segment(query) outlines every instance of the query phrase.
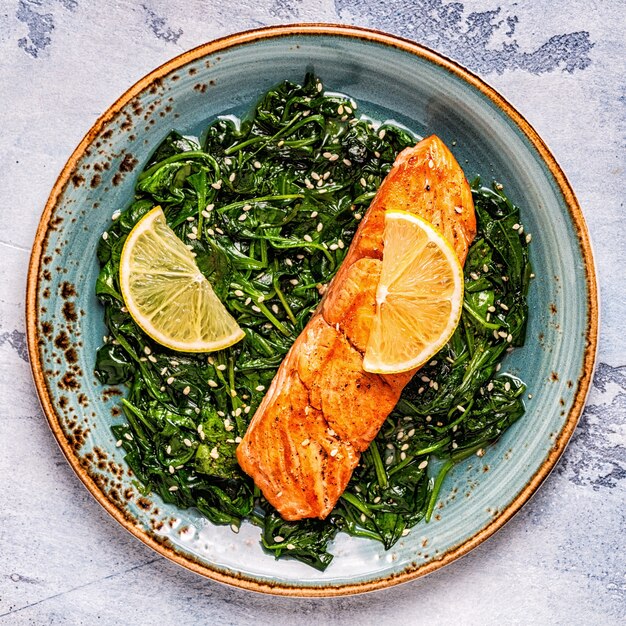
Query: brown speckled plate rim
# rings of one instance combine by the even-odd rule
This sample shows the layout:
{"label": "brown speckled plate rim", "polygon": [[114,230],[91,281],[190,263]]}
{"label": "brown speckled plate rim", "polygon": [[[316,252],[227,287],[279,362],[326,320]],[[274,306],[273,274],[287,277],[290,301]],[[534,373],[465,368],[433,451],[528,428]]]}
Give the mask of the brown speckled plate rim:
{"label": "brown speckled plate rim", "polygon": [[[553,468],[564,450],[577,424],[585,404],[593,374],[597,349],[599,315],[596,276],[590,240],[582,212],[570,184],[545,143],[519,112],[492,88],[475,75],[455,62],[417,43],[378,31],[355,26],[313,23],[274,26],[237,33],[207,43],[182,54],[160,66],[132,86],[97,120],[70,157],[59,176],[48,199],[36,233],[28,270],[26,309],[27,340],[32,373],[42,406],[53,434],[72,468],[98,502],[129,532],[159,553],[176,563],[208,578],[248,590],[286,596],[316,597],[349,595],[377,590],[412,580],[437,570],[469,552],[500,529],[534,493]],[[443,554],[440,558],[420,566],[411,566],[395,574],[369,581],[327,586],[300,586],[266,582],[213,567],[158,541],[152,533],[139,527],[113,500],[109,499],[81,465],[78,457],[66,437],[48,389],[40,351],[38,291],[43,249],[46,243],[51,217],[76,165],[92,142],[109,122],[136,96],[156,81],[187,64],[201,58],[233,47],[258,41],[294,35],[305,36],[325,35],[365,40],[393,47],[415,55],[440,67],[460,78],[483,94],[513,121],[537,151],[557,183],[576,230],[585,267],[588,296],[585,350],[581,376],[578,381],[572,406],[565,423],[545,461],[521,491],[498,516],[472,537]]]}

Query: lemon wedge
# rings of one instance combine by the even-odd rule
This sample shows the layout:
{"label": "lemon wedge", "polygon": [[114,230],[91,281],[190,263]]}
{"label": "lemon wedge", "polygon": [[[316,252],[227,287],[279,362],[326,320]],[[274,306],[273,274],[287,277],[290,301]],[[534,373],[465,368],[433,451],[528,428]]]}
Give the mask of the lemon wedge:
{"label": "lemon wedge", "polygon": [[209,352],[229,347],[243,338],[245,334],[217,296],[208,280],[200,271],[191,252],[167,224],[163,210],[157,206],[142,217],[129,234],[123,247],[120,262],[120,287],[125,304],[131,316],[144,332],[157,342],[173,350],[188,352]]}
{"label": "lemon wedge", "polygon": [[426,220],[404,211],[388,211],[385,216],[383,260],[376,296],[376,311],[364,356],[363,367],[368,372],[389,374],[402,372],[421,366],[435,355],[451,338],[460,320],[463,302],[463,269],[455,252],[442,233]]}

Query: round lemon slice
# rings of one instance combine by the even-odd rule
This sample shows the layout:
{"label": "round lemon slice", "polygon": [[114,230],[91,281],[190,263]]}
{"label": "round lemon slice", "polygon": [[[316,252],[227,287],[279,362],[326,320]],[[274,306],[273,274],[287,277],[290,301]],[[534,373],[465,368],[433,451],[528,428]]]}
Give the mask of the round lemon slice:
{"label": "round lemon slice", "polygon": [[442,233],[426,220],[404,211],[390,211],[385,214],[384,247],[381,274],[376,295],[376,311],[364,356],[363,367],[368,372],[391,374],[405,371],[421,366],[430,359],[449,341],[459,322],[463,303],[463,269],[455,252]]}
{"label": "round lemon slice", "polygon": [[188,352],[207,352],[227,348],[240,340],[246,335],[218,298],[208,280],[200,271],[191,252],[167,224],[164,214],[160,207],[155,207],[138,222],[129,234],[123,248],[120,261],[120,287],[125,304],[134,321],[155,341],[173,350]]}

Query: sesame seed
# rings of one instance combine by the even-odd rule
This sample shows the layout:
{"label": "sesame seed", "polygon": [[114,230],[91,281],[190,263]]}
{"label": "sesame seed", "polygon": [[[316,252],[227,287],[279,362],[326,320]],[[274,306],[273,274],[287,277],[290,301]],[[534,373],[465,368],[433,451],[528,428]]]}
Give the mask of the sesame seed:
{"label": "sesame seed", "polygon": [[210,216],[210,213],[208,211],[204,210],[201,213],[203,217],[207,218],[207,220]]}
{"label": "sesame seed", "polygon": [[178,490],[178,486],[174,485],[172,486],[170,486],[168,490],[171,492],[174,492]]}
{"label": "sesame seed", "polygon": [[215,204],[211,203],[206,206],[206,211],[209,212],[213,210],[214,209],[214,205]]}
{"label": "sesame seed", "polygon": [[171,454],[171,447],[169,444],[166,449],[166,452],[168,455]]}
{"label": "sesame seed", "polygon": [[232,531],[233,532],[237,534],[238,532],[239,534],[239,528],[236,524],[232,523],[230,527]]}
{"label": "sesame seed", "polygon": [[284,540],[285,539],[281,536],[278,535],[274,537],[274,542],[279,543],[283,542]]}
{"label": "sesame seed", "polygon": [[317,172],[312,172],[311,175],[311,179],[312,177],[315,181],[319,181],[321,177]]}
{"label": "sesame seed", "polygon": [[215,231],[218,233],[222,235],[224,235],[224,231],[221,228],[217,227],[216,226]]}
{"label": "sesame seed", "polygon": [[471,272],[470,275],[470,277],[474,280],[478,280],[479,276],[475,272]]}
{"label": "sesame seed", "polygon": [[189,232],[188,234],[187,232],[187,238],[193,240],[197,239],[197,234],[193,232]]}
{"label": "sesame seed", "polygon": [[533,397],[533,395],[529,393],[528,396],[529,399],[532,399]]}
{"label": "sesame seed", "polygon": [[117,220],[120,216],[121,215],[121,211],[119,210],[115,210],[111,217],[112,221],[113,221]]}
{"label": "sesame seed", "polygon": [[353,110],[350,106],[345,105],[347,106],[344,106],[344,109],[346,113],[350,114],[354,111]]}
{"label": "sesame seed", "polygon": [[198,415],[199,415],[201,411],[199,407],[194,407],[194,412]]}
{"label": "sesame seed", "polygon": [[418,465],[418,469],[422,470],[428,467],[428,461],[426,460],[424,461],[423,461]]}
{"label": "sesame seed", "polygon": [[285,143],[284,140],[280,140],[277,144],[278,147],[282,147],[284,144]]}
{"label": "sesame seed", "polygon": [[487,386],[487,391],[489,392],[493,390],[494,386],[493,382],[489,382]]}
{"label": "sesame seed", "polygon": [[285,264],[290,267],[293,266],[293,263],[291,259],[287,258],[285,260]]}
{"label": "sesame seed", "polygon": [[211,184],[211,187],[217,190],[221,189],[222,184],[222,180],[221,179]]}
{"label": "sesame seed", "polygon": [[286,545],[288,546],[286,546],[288,550],[293,550],[295,549],[295,545],[290,543],[288,544]]}
{"label": "sesame seed", "polygon": [[356,213],[355,212],[354,217],[356,220],[360,220],[362,218],[362,214],[360,213]]}
{"label": "sesame seed", "polygon": [[344,249],[345,244],[344,243],[342,240],[338,240],[338,242],[337,243],[340,249]]}
{"label": "sesame seed", "polygon": [[365,523],[367,518],[366,518],[365,514],[361,514],[360,517],[361,522],[364,523]]}
{"label": "sesame seed", "polygon": [[507,342],[510,343],[512,342],[513,338],[512,334],[508,334],[506,338]]}
{"label": "sesame seed", "polygon": [[259,169],[263,166],[261,164],[258,160],[253,163],[254,168]]}
{"label": "sesame seed", "polygon": [[248,204],[245,204],[242,208],[243,211],[246,212],[250,211],[252,209],[252,205]]}
{"label": "sesame seed", "polygon": [[121,447],[123,443],[123,441],[121,439],[116,441],[116,447]]}
{"label": "sesame seed", "polygon": [[480,448],[480,449],[476,451],[476,456],[481,457],[483,457],[485,453],[485,450],[482,448]]}
{"label": "sesame seed", "polygon": [[402,531],[402,536],[404,537],[408,535],[410,533],[410,529],[406,528]]}
{"label": "sesame seed", "polygon": [[233,398],[237,396],[237,391],[234,389],[230,389],[230,394]]}
{"label": "sesame seed", "polygon": [[223,411],[219,411],[219,409],[217,412],[218,416],[223,417],[225,417],[225,413]]}
{"label": "sesame seed", "polygon": [[332,155],[332,153],[327,151],[328,152],[324,152],[322,156],[327,159],[329,159]]}
{"label": "sesame seed", "polygon": [[318,180],[317,185],[318,188],[322,186],[324,184],[324,180],[323,179],[319,179],[321,180]]}
{"label": "sesame seed", "polygon": [[187,395],[189,394],[191,389],[190,386],[186,386],[183,390],[182,394]]}
{"label": "sesame seed", "polygon": [[316,218],[318,215],[318,211],[313,211],[310,216],[312,218]]}
{"label": "sesame seed", "polygon": [[321,232],[323,228],[323,223],[319,222],[316,228],[317,232]]}
{"label": "sesame seed", "polygon": [[212,448],[209,454],[211,457],[212,458],[216,460],[219,458],[219,453],[216,446]]}
{"label": "sesame seed", "polygon": [[510,382],[506,382],[504,386],[506,392],[510,391],[511,387]]}
{"label": "sesame seed", "polygon": [[502,303],[501,302],[499,306],[505,311],[508,311],[509,309],[509,308],[506,304]]}
{"label": "sesame seed", "polygon": [[157,363],[157,358],[153,355],[149,355],[148,358],[149,361],[153,363]]}
{"label": "sesame seed", "polygon": [[465,407],[461,406],[462,405],[457,405],[456,409],[460,411],[458,412],[464,413],[466,411]]}
{"label": "sesame seed", "polygon": [[502,338],[506,338],[507,336],[507,332],[505,331],[499,331],[498,334],[498,336]]}
{"label": "sesame seed", "polygon": [[380,502],[381,501],[381,497],[380,496],[376,496],[378,497],[374,498],[373,502],[376,504]]}
{"label": "sesame seed", "polygon": [[515,223],[512,227],[513,230],[518,230],[520,227],[521,226],[517,223]]}
{"label": "sesame seed", "polygon": [[401,452],[400,457],[401,460],[405,460],[406,458],[406,454],[405,452]]}
{"label": "sesame seed", "polygon": [[147,362],[147,358],[145,357],[140,357],[139,360],[141,362]]}
{"label": "sesame seed", "polygon": [[535,274],[533,273],[531,273],[530,276],[531,279],[534,279],[535,278]]}
{"label": "sesame seed", "polygon": [[244,413],[247,414],[250,412],[251,408],[250,406],[246,406],[244,409]]}
{"label": "sesame seed", "polygon": [[380,139],[384,139],[385,135],[386,135],[386,131],[385,129],[381,129],[378,134],[378,135]]}
{"label": "sesame seed", "polygon": [[195,219],[195,217],[193,216],[189,216],[185,219],[189,222],[193,222]]}
{"label": "sesame seed", "polygon": [[458,444],[456,442],[452,442],[452,447],[453,449],[457,449],[458,448]]}
{"label": "sesame seed", "polygon": [[461,214],[462,212],[462,207],[455,207],[455,211],[457,214]]}
{"label": "sesame seed", "polygon": [[409,445],[410,444],[406,443],[402,445],[401,450],[404,451],[408,450],[409,449]]}
{"label": "sesame seed", "polygon": [[431,158],[428,162],[428,167],[432,169],[434,166],[434,162]]}
{"label": "sesame seed", "polygon": [[215,231],[212,228],[208,228],[207,231],[210,236],[214,236],[215,235]]}
{"label": "sesame seed", "polygon": [[238,221],[242,222],[246,220],[247,219],[247,215],[246,213],[242,213],[238,218]]}
{"label": "sesame seed", "polygon": [[108,238],[108,231],[107,233],[106,231],[102,233],[102,239],[106,241]]}
{"label": "sesame seed", "polygon": [[320,92],[322,91],[323,87],[322,83],[320,82],[318,82],[317,85],[317,91]]}
{"label": "sesame seed", "polygon": [[303,239],[308,242],[312,242],[312,239],[310,235],[306,234],[307,235],[304,235]]}
{"label": "sesame seed", "polygon": [[234,291],[234,295],[238,297],[242,297],[244,296],[244,292],[241,290],[238,289]]}
{"label": "sesame seed", "polygon": [[216,369],[220,371],[225,371],[227,369],[226,366],[227,365],[221,364],[217,366]]}
{"label": "sesame seed", "polygon": [[335,457],[337,455],[338,451],[336,448],[331,450],[330,455],[331,457]]}
{"label": "sesame seed", "polygon": [[218,385],[214,380],[210,379],[208,382],[209,387],[216,388]]}
{"label": "sesame seed", "polygon": [[332,252],[333,251],[338,249],[338,245],[336,244],[330,244],[329,248]]}
{"label": "sesame seed", "polygon": [[344,109],[343,105],[339,105],[339,107],[337,109],[337,114],[339,115],[343,115],[344,113]]}
{"label": "sesame seed", "polygon": [[251,308],[254,312],[259,313],[261,312],[261,310],[258,306],[254,305],[253,304]]}
{"label": "sesame seed", "polygon": [[299,283],[298,279],[290,279],[290,284],[295,286],[299,284]]}
{"label": "sesame seed", "polygon": [[237,436],[235,439],[235,443],[241,443],[242,439],[240,436]]}
{"label": "sesame seed", "polygon": [[527,233],[525,240],[527,244],[531,242],[532,236],[530,233],[528,235]]}
{"label": "sesame seed", "polygon": [[501,367],[501,363],[498,363],[496,366],[495,370],[496,372],[500,371]]}
{"label": "sesame seed", "polygon": [[278,314],[279,312],[279,307],[275,304],[274,303],[271,307],[273,313]]}
{"label": "sesame seed", "polygon": [[367,182],[364,177],[361,177],[360,181],[361,186],[365,187],[367,186]]}
{"label": "sesame seed", "polygon": [[323,180],[327,180],[330,176],[330,171],[326,171],[323,175],[322,178]]}
{"label": "sesame seed", "polygon": [[149,346],[145,346],[144,348],[144,352],[146,355],[150,355],[152,351],[151,350]]}
{"label": "sesame seed", "polygon": [[420,387],[418,390],[418,394],[422,395],[425,389],[424,388],[424,387]]}
{"label": "sesame seed", "polygon": [[349,159],[345,158],[344,157],[343,162],[347,167],[349,167],[353,164],[352,163]]}
{"label": "sesame seed", "polygon": [[421,381],[424,382],[428,382],[430,381],[429,377],[428,377],[424,375],[422,376],[421,377]]}
{"label": "sesame seed", "polygon": [[333,162],[339,159],[339,155],[335,154],[333,154],[329,157],[329,161]]}
{"label": "sesame seed", "polygon": [[496,310],[495,306],[491,305],[493,306],[489,306],[487,310],[492,313],[494,313]]}
{"label": "sesame seed", "polygon": [[430,416],[426,416],[425,420],[427,421],[425,422],[430,422],[432,421],[432,417]]}
{"label": "sesame seed", "polygon": [[256,391],[258,391],[260,392],[265,390],[265,386],[263,385],[259,385],[255,387]]}
{"label": "sesame seed", "polygon": [[252,301],[251,297],[249,297],[245,300],[244,305],[247,306],[252,302]]}
{"label": "sesame seed", "polygon": [[376,151],[375,150],[374,154],[376,158],[380,158],[381,154],[380,156],[380,152]]}
{"label": "sesame seed", "polygon": [[520,227],[517,234],[522,235],[524,231],[524,229],[523,225],[520,225]]}
{"label": "sesame seed", "polygon": [[170,474],[174,474],[175,470],[173,466],[171,465],[169,465],[168,470]]}
{"label": "sesame seed", "polygon": [[185,446],[190,447],[192,446],[192,443],[190,439],[186,438],[183,440],[183,444],[184,442]]}

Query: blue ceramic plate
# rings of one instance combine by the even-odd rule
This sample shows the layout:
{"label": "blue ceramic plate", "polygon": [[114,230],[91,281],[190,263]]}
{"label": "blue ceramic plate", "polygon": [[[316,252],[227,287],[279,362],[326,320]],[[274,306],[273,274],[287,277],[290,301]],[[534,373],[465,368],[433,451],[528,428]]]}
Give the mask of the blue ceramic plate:
{"label": "blue ceramic plate", "polygon": [[[467,553],[502,526],[526,502],[554,466],[574,430],[586,398],[595,359],[598,317],[595,275],[586,226],[572,190],[548,149],[528,123],[496,92],[462,67],[416,44],[374,31],[329,25],[299,25],[264,29],[230,36],[181,55],[148,75],[121,97],[94,125],[67,163],[51,193],[34,244],[29,273],[27,315],[29,350],[35,381],[49,423],[68,460],[95,498],[130,532],[162,554],[200,574],[248,589],[288,595],[338,595],[382,588],[428,573]],[[455,468],[444,485],[443,505],[431,523],[419,525],[387,553],[379,543],[339,535],[332,549],[336,557],[324,574],[294,561],[276,561],[260,549],[258,529],[245,523],[239,533],[210,524],[195,510],[182,511],[137,493],[110,430],[118,401],[93,377],[94,357],[106,328],[93,290],[98,268],[95,251],[100,234],[109,226],[112,213],[130,202],[136,177],[152,151],[172,128],[193,134],[220,113],[244,114],[266,89],[285,79],[299,80],[312,67],[329,90],[347,93],[359,102],[360,110],[378,119],[393,119],[422,134],[435,132],[453,149],[467,176],[497,177],[522,210],[525,228],[534,235],[531,255],[537,277],[530,291],[530,323],[526,346],[510,354],[505,367],[525,380],[532,395],[526,413],[482,459],[475,457]]]}

